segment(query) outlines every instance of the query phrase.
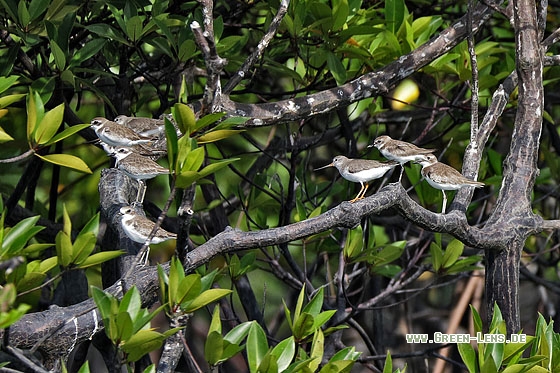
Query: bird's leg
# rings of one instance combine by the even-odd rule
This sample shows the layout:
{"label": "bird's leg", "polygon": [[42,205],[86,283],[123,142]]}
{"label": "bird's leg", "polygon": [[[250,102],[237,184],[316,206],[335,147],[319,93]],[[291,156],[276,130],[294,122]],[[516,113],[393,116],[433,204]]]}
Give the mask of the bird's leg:
{"label": "bird's leg", "polygon": [[363,199],[365,196],[366,191],[368,190],[369,184],[367,183],[365,183],[365,187],[361,194],[360,199]]}
{"label": "bird's leg", "polygon": [[365,183],[365,186],[362,182],[361,185],[361,189],[357,196],[349,202],[351,202],[352,203],[358,200],[359,200],[363,199],[367,190],[369,186],[368,183]]}
{"label": "bird's leg", "polygon": [[401,182],[404,171],[404,166],[405,165],[401,164],[401,170],[399,178],[399,182]]}
{"label": "bird's leg", "polygon": [[138,188],[137,192],[136,201],[132,204],[142,204],[145,196],[146,188],[145,184],[142,180],[138,180]]}
{"label": "bird's leg", "polygon": [[363,188],[367,189],[367,183],[365,187],[362,182],[360,182],[361,186],[361,188],[359,192],[355,198],[351,200],[350,199],[350,203],[353,203],[358,200],[361,199],[360,196],[361,195],[363,190],[365,189]]}
{"label": "bird's leg", "polygon": [[150,249],[149,244],[146,249],[139,253],[137,263],[142,267],[146,266],[149,262],[149,257]]}
{"label": "bird's leg", "polygon": [[446,208],[447,198],[444,190],[442,190],[443,198],[442,212],[440,213],[445,214]]}

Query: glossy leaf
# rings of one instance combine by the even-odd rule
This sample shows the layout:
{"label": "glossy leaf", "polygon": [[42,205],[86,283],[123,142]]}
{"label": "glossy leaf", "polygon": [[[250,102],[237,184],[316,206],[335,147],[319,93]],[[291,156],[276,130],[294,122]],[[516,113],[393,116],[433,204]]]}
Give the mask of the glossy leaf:
{"label": "glossy leaf", "polygon": [[42,145],[47,146],[53,144],[57,142],[65,139],[73,135],[82,130],[90,127],[90,125],[88,124],[81,124],[79,125],[75,125],[71,127],[69,127],[65,129],[61,132],[57,134],[48,141]]}
{"label": "glossy leaf", "polygon": [[295,355],[296,349],[294,337],[290,336],[279,343],[271,350],[270,354],[276,357],[278,367],[278,371],[281,372],[285,370],[291,363]]}
{"label": "glossy leaf", "polygon": [[188,136],[192,133],[196,125],[196,121],[194,113],[190,107],[185,104],[180,103],[176,103],[172,109],[173,116],[178,126],[182,133]]}
{"label": "glossy leaf", "polygon": [[265,355],[268,350],[268,344],[265,332],[258,323],[252,321],[252,324],[248,334],[246,346],[248,364],[249,366],[249,371],[252,373],[257,373],[259,367],[261,362]]}
{"label": "glossy leaf", "polygon": [[92,252],[94,249],[96,244],[97,238],[95,234],[90,232],[91,233],[85,233],[78,235],[78,236],[73,244],[72,251],[73,261],[76,265],[80,265]]}
{"label": "glossy leaf", "polygon": [[317,370],[322,360],[323,355],[324,351],[324,336],[322,331],[320,328],[316,330],[314,335],[310,353],[310,358],[314,359],[309,363],[309,368],[313,371]]}
{"label": "glossy leaf", "polygon": [[229,295],[233,291],[226,289],[211,289],[204,292],[197,297],[185,307],[184,312],[193,312],[198,309],[203,307],[223,297]]}
{"label": "glossy leaf", "polygon": [[477,373],[476,354],[474,350],[470,343],[458,343],[457,346],[463,362],[466,366],[469,372],[470,373]]}
{"label": "glossy leaf", "polygon": [[44,116],[37,127],[34,132],[34,138],[37,144],[44,144],[51,140],[58,130],[62,122],[64,111],[65,104],[61,104],[53,109],[48,111]]}
{"label": "glossy leaf", "polygon": [[47,162],[72,169],[84,173],[91,174],[92,172],[87,165],[83,160],[75,156],[67,154],[51,154],[43,156],[39,155],[40,154],[35,153],[35,155]]}
{"label": "glossy leaf", "polygon": [[227,130],[223,129],[225,130],[218,130],[212,131],[198,137],[197,138],[197,142],[200,144],[210,143],[219,141],[225,139],[243,132],[243,130]]}
{"label": "glossy leaf", "polygon": [[454,264],[462,253],[463,252],[464,244],[458,240],[454,239],[447,246],[443,255],[442,261],[442,265],[443,269],[448,268]]}
{"label": "glossy leaf", "polygon": [[57,254],[58,262],[62,267],[68,267],[72,261],[72,243],[70,238],[67,234],[62,231],[60,231],[57,235],[55,240],[56,244],[56,250]]}
{"label": "glossy leaf", "polygon": [[96,253],[87,257],[84,261],[80,263],[77,267],[82,269],[97,265],[116,258],[124,254],[124,251],[105,251],[103,252]]}
{"label": "glossy leaf", "polygon": [[35,227],[35,225],[41,216],[35,216],[33,217],[25,218],[19,222],[14,226],[4,235],[1,246],[0,257],[6,259],[18,253],[32,237],[40,231],[44,229],[44,227]]}
{"label": "glossy leaf", "polygon": [[42,120],[44,114],[44,110],[43,103],[40,96],[38,92],[30,89],[30,93],[27,96],[27,136],[29,140],[36,139],[34,132],[37,128],[37,124]]}

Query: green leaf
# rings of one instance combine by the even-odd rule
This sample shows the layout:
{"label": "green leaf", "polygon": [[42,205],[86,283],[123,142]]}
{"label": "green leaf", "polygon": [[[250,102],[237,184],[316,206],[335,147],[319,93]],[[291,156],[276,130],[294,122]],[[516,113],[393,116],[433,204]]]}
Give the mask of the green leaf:
{"label": "green leaf", "polygon": [[193,111],[188,105],[180,103],[175,103],[172,109],[173,117],[182,133],[188,136],[192,133],[194,128],[195,128],[196,122],[195,116]]}
{"label": "green leaf", "polygon": [[211,289],[207,290],[194,299],[185,309],[185,312],[193,312],[198,309],[203,307],[223,297],[229,295],[233,291],[226,289]]}
{"label": "green leaf", "polygon": [[335,31],[341,30],[346,23],[349,13],[349,9],[348,0],[336,0],[331,3],[333,4],[332,13],[333,22],[332,26],[332,30]]}
{"label": "green leaf", "polygon": [[97,239],[96,234],[89,232],[78,235],[73,245],[72,250],[73,264],[79,265],[91,254],[95,247]]}
{"label": "green leaf", "polygon": [[387,355],[384,366],[383,371],[383,373],[392,373],[393,368],[392,367],[392,359],[390,351],[387,351]]}
{"label": "green leaf", "polygon": [[142,17],[138,16],[134,16],[127,20],[126,25],[126,30],[125,30],[127,35],[133,42],[137,42],[142,37],[143,33],[143,21]]}
{"label": "green leaf", "polygon": [[0,97],[0,108],[3,108],[8,106],[16,102],[20,101],[28,95],[26,94],[11,94],[13,95],[9,95],[2,97]]}
{"label": "green leaf", "polygon": [[246,346],[248,365],[251,373],[257,373],[260,364],[265,355],[268,350],[268,344],[265,332],[259,324],[253,321],[250,329],[248,334]]}
{"label": "green leaf", "polygon": [[197,131],[216,122],[225,116],[227,114],[224,112],[218,112],[216,113],[212,113],[204,116],[197,121],[196,122],[195,126],[192,130]]}
{"label": "green leaf", "polygon": [[29,12],[25,2],[20,1],[19,3],[18,1],[18,18],[20,22],[20,24],[24,26],[24,27],[28,26],[31,20]]}
{"label": "green leaf", "polygon": [[75,156],[66,154],[51,154],[43,156],[39,155],[40,154],[35,153],[35,155],[47,162],[72,169],[83,173],[92,174],[92,172],[87,165],[83,160]]}
{"label": "green leaf", "polygon": [[321,327],[329,321],[336,312],[336,310],[328,310],[318,314],[315,318],[313,327],[315,328],[319,328]]}
{"label": "green leaf", "polygon": [[[15,139],[8,134],[0,127],[0,143],[1,143],[14,140]],[[1,111],[5,110],[6,109],[2,109]]]}
{"label": "green leaf", "polygon": [[102,317],[104,320],[109,318],[111,314],[111,303],[112,296],[100,289],[92,285],[91,290],[92,296]]}
{"label": "green leaf", "polygon": [[224,340],[227,341],[232,344],[240,344],[241,342],[248,334],[252,324],[252,322],[245,322],[238,325],[231,330],[224,336]]}
{"label": "green leaf", "polygon": [[208,333],[206,340],[204,351],[205,359],[210,366],[214,366],[218,364],[222,360],[223,352],[223,338],[220,332],[212,331]]}
{"label": "green leaf", "polygon": [[477,373],[476,354],[473,348],[470,343],[458,343],[457,346],[463,362],[466,366],[469,372],[470,373]]}
{"label": "green leaf", "polygon": [[199,147],[183,155],[180,149],[180,154],[178,160],[180,167],[180,172],[193,171],[198,171],[204,161],[205,152],[203,147]]}
{"label": "green leaf", "polygon": [[1,258],[6,259],[13,255],[17,254],[33,236],[45,227],[35,227],[35,225],[41,216],[35,216],[33,217],[25,218],[7,231],[2,241],[0,256]]}
{"label": "green leaf", "polygon": [[310,313],[302,312],[300,316],[296,320],[294,324],[292,332],[297,342],[301,342],[315,331],[314,326],[315,321],[313,316]]}
{"label": "green leaf", "polygon": [[34,138],[37,144],[44,144],[51,140],[58,130],[62,122],[64,111],[65,104],[61,104],[56,107],[45,114],[40,123],[34,132]]}
{"label": "green leaf", "polygon": [[321,311],[323,305],[324,295],[324,289],[322,286],[316,293],[308,304],[303,308],[302,312],[305,312],[313,316],[317,316]]}
{"label": "green leaf", "polygon": [[201,285],[200,275],[194,274],[189,275],[178,280],[177,284],[175,286],[170,272],[170,280],[169,285],[170,289],[170,299],[173,304],[181,305],[187,302],[190,302],[200,295],[202,286]]}
{"label": "green leaf", "polygon": [[210,164],[198,172],[200,176],[200,177],[204,177],[216,172],[231,163],[239,160],[241,158],[232,158]]}
{"label": "green leaf", "polygon": [[78,66],[89,59],[96,55],[106,44],[107,40],[100,38],[96,38],[89,41],[82,47],[74,51],[74,53],[69,63],[69,67],[74,67]]}
{"label": "green leaf", "polygon": [[332,74],[336,81],[338,85],[342,85],[346,82],[347,76],[346,69],[338,57],[332,52],[328,51],[327,54],[327,65],[331,74]]}
{"label": "green leaf", "polygon": [[30,93],[27,97],[27,137],[29,140],[37,138],[34,135],[34,133],[37,128],[38,124],[42,119],[44,114],[44,108],[43,103],[39,94],[37,91],[30,89]]}
{"label": "green leaf", "polygon": [[454,239],[448,244],[443,256],[442,261],[442,265],[443,269],[448,268],[454,264],[462,253],[463,253],[464,245],[463,243],[456,239]]}
{"label": "green leaf", "polygon": [[392,33],[396,34],[400,27],[405,17],[405,4],[403,0],[385,0],[385,18],[387,25],[388,30]]}
{"label": "green leaf", "polygon": [[72,243],[70,238],[65,232],[59,231],[55,239],[58,262],[61,266],[65,268],[69,266],[72,262]]}
{"label": "green leaf", "polygon": [[316,371],[320,363],[321,363],[324,351],[324,336],[322,331],[320,328],[315,331],[313,340],[310,353],[310,356],[313,360],[309,363],[309,367],[312,371]]}
{"label": "green leaf", "polygon": [[57,142],[65,139],[84,129],[88,128],[91,126],[88,124],[81,124],[79,125],[75,125],[71,127],[65,129],[61,132],[57,134],[48,141],[42,145],[47,146],[48,146]]}
{"label": "green leaf", "polygon": [[168,118],[164,118],[164,122],[166,137],[167,150],[169,163],[171,172],[175,172],[177,169],[177,160],[179,149],[179,142],[177,134],[175,128],[172,123]]}
{"label": "green leaf", "polygon": [[344,360],[346,361],[338,361],[330,362],[323,366],[319,372],[320,373],[348,373],[352,370],[351,369],[355,363],[354,361]]}
{"label": "green leaf", "polygon": [[292,361],[295,355],[295,344],[294,337],[290,336],[289,338],[285,339],[279,343],[271,350],[270,354],[276,357],[278,366],[278,373],[286,370]]}
{"label": "green leaf", "polygon": [[63,71],[65,69],[66,65],[66,55],[65,53],[55,41],[51,40],[50,42],[51,48],[54,58],[55,64],[57,67],[59,71]]}
{"label": "green leaf", "polygon": [[100,23],[98,24],[94,24],[86,26],[86,29],[102,37],[112,40],[130,47],[131,45],[127,39],[119,32],[114,28],[107,24]]}
{"label": "green leaf", "polygon": [[470,308],[472,316],[474,328],[474,332],[477,333],[482,332],[483,325],[479,314],[476,309],[471,305],[470,304]]}
{"label": "green leaf", "polygon": [[219,141],[230,137],[236,135],[241,132],[244,132],[244,130],[227,130],[223,129],[225,130],[215,130],[202,135],[198,137],[197,136],[197,141],[199,144],[203,144],[208,143]]}
{"label": "green leaf", "polygon": [[54,257],[51,257],[41,261],[39,267],[38,271],[45,274],[49,271],[54,268],[58,265],[58,259],[56,256],[52,256]]}
{"label": "green leaf", "polygon": [[[16,83],[19,78],[20,77],[16,75],[12,75],[10,76],[4,77],[0,77],[0,93],[2,93]],[[24,95],[19,95],[22,96],[26,96]],[[0,107],[2,107],[1,104]]]}
{"label": "green leaf", "polygon": [[103,252],[96,253],[88,257],[76,267],[83,269],[96,265],[97,265],[110,260],[119,257],[125,253],[122,251],[105,251]]}
{"label": "green leaf", "polygon": [[63,204],[62,219],[63,217],[63,233],[64,233],[69,237],[71,237],[72,233],[72,223],[69,215],[66,208],[65,204]]}
{"label": "green leaf", "polygon": [[434,271],[438,272],[441,268],[442,266],[443,256],[443,252],[439,245],[438,245],[434,242],[433,241],[430,245],[430,249],[432,264]]}

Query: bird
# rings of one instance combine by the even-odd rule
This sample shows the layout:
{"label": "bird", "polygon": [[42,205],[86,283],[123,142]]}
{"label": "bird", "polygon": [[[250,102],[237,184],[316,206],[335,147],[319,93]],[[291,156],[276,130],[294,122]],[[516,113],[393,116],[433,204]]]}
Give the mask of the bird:
{"label": "bird", "polygon": [[116,158],[117,162],[117,167],[128,176],[138,181],[139,185],[138,192],[135,203],[142,203],[145,192],[145,187],[144,180],[153,178],[159,175],[170,173],[169,169],[163,167],[149,158],[134,152],[129,147],[119,147],[110,155]]}
{"label": "bird", "polygon": [[157,140],[157,138],[144,136],[141,135],[128,128],[102,117],[94,117],[92,120],[90,125],[94,130],[101,141],[109,145],[118,147],[121,146],[131,146],[141,144],[147,144]]}
{"label": "bird", "polygon": [[356,159],[350,159],[344,156],[340,155],[335,157],[331,163],[315,170],[323,169],[327,167],[336,167],[343,178],[353,182],[358,182],[362,185],[360,191],[356,197],[350,201],[352,203],[363,198],[369,186],[368,182],[381,177],[391,169],[398,165],[398,163],[392,160],[384,162],[374,160]]}
{"label": "bird", "polygon": [[114,122],[120,125],[133,130],[135,132],[143,136],[149,137],[150,136],[155,136],[159,137],[164,136],[165,132],[164,120],[141,117],[130,117],[123,115],[118,115],[114,120]]}
{"label": "bird", "polygon": [[378,137],[374,140],[373,144],[385,158],[399,162],[401,166],[401,172],[399,178],[399,182],[401,181],[404,170],[404,164],[410,161],[414,161],[418,155],[427,155],[433,153],[436,149],[427,149],[421,148],[411,143],[393,139],[388,136],[384,135]]}
{"label": "bird", "polygon": [[[134,145],[126,148],[130,149],[132,152],[148,158],[154,161],[163,157],[168,153],[164,150],[157,149],[143,145],[142,143],[138,145]],[[108,156],[113,156],[113,155],[119,147],[109,145],[103,142],[99,142],[101,146]],[[116,162],[116,166],[118,166],[118,162]]]}
{"label": "bird", "polygon": [[[122,206],[119,211],[122,215],[121,226],[125,234],[133,241],[139,243],[145,243],[147,240],[155,225],[155,223],[149,219],[137,213],[132,206]],[[178,238],[175,233],[169,232],[159,226],[153,238],[151,239],[150,243],[157,244],[169,240]]]}
{"label": "bird", "polygon": [[421,164],[422,166],[421,174],[431,186],[442,191],[443,199],[442,214],[445,214],[446,209],[447,199],[445,192],[447,190],[457,190],[463,187],[471,186],[476,188],[480,188],[484,186],[484,183],[472,180],[465,177],[458,171],[450,166],[438,161],[435,155],[431,154],[426,155],[419,155],[414,162]]}

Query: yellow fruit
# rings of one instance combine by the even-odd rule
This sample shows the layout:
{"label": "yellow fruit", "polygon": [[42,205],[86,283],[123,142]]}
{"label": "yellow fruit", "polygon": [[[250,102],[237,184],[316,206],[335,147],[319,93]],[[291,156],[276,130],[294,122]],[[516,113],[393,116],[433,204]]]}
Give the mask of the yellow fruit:
{"label": "yellow fruit", "polygon": [[393,92],[393,96],[394,100],[391,100],[391,106],[393,110],[402,110],[409,107],[408,103],[409,104],[415,102],[418,98],[420,94],[419,88],[417,84],[411,79],[405,79],[395,88]]}

